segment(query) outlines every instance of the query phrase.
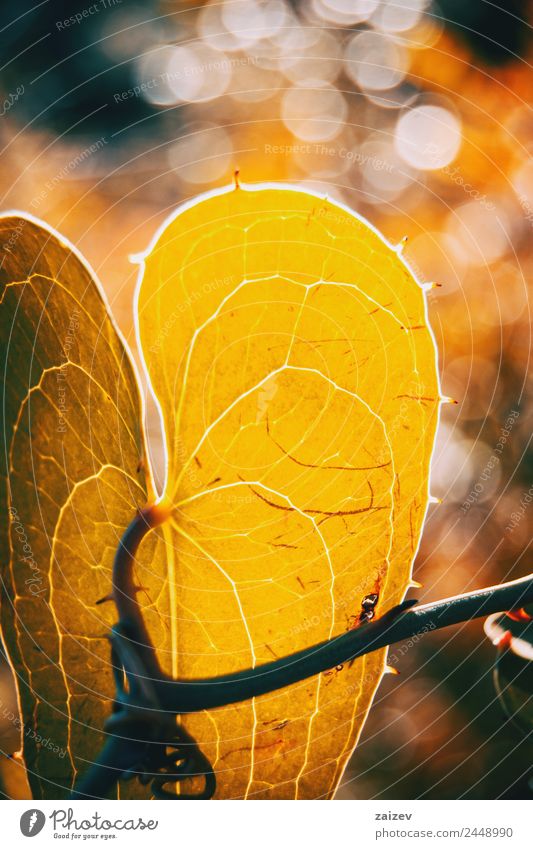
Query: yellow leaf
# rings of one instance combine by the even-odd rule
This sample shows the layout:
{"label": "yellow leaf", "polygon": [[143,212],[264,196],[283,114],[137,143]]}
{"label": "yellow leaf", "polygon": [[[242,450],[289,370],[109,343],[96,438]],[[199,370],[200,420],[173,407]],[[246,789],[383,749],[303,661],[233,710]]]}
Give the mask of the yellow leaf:
{"label": "yellow leaf", "polygon": [[[226,189],[182,210],[159,235],[146,259],[138,301],[141,344],[164,421],[168,466],[164,497],[170,511],[168,521],[144,538],[138,556],[136,582],[147,628],[164,670],[175,678],[203,678],[258,665],[360,625],[362,598],[375,593],[377,616],[401,600],[407,588],[427,503],[427,482],[439,404],[434,341],[428,328],[424,293],[398,255],[368,225],[339,205],[291,188]],[[115,617],[112,607],[97,603],[111,591],[110,563],[119,540],[137,507],[156,499],[150,476],[144,480],[140,399],[134,374],[91,272],[69,246],[33,220],[15,216],[0,220],[4,252],[0,314],[5,357],[0,541],[10,558],[4,570],[3,633],[18,680],[25,758],[35,796],[64,796],[98,751],[113,692],[107,635]],[[311,798],[332,796],[354,746],[384,668],[383,650],[274,694],[180,719],[216,770],[218,797]]]}
{"label": "yellow leaf", "polygon": [[[159,234],[144,260],[138,302],[140,343],[164,424],[168,462],[165,495],[172,517],[159,529],[156,560],[151,536],[138,553],[145,566],[164,560],[169,580],[158,595],[157,615],[148,622],[164,670],[177,678],[208,677],[260,664],[341,633],[358,621],[364,595],[378,593],[377,616],[399,602],[407,590],[428,500],[428,476],[440,401],[434,341],[428,326],[424,292],[400,257],[370,226],[337,203],[288,187],[227,188],[181,209]],[[384,668],[384,649],[280,692],[180,720],[212,763],[217,776],[217,798],[311,798],[332,796],[357,739]]]}
{"label": "yellow leaf", "polygon": [[0,218],[0,241],[3,259],[0,270],[0,313],[3,397],[0,508],[0,545],[2,553],[2,633],[17,678],[22,724],[21,742],[34,797],[61,798],[68,794],[78,770],[84,770],[103,744],[103,722],[110,712],[113,693],[108,634],[117,616],[111,604],[96,604],[111,591],[111,562],[122,533],[138,507],[154,496],[151,483],[138,468],[143,449],[139,395],[134,373],[91,271],[70,246],[33,219],[17,215]]}

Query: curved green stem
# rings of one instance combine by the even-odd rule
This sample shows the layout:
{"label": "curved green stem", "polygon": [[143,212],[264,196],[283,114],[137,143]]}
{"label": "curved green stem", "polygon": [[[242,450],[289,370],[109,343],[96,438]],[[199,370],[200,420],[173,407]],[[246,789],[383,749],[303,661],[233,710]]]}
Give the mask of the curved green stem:
{"label": "curved green stem", "polygon": [[[157,779],[159,766],[166,761],[166,744],[177,734],[174,715],[216,708],[262,695],[293,684],[396,642],[438,629],[502,611],[511,610],[533,602],[533,575],[511,582],[419,606],[413,600],[404,602],[381,617],[343,634],[277,660],[233,674],[198,680],[172,680],[163,674],[147,632],[136,596],[133,572],[136,553],[144,537],[167,517],[163,506],[155,505],[140,511],[127,529],[118,547],[113,568],[113,597],[119,618],[111,637],[117,691],[113,713],[106,723],[107,741],[96,761],[76,785],[71,798],[104,798],[123,775],[145,775],[151,752],[153,774]],[[213,771],[192,739],[182,735],[177,739],[181,760],[186,759],[189,776],[203,776],[205,783],[202,799],[213,795],[216,781]]]}
{"label": "curved green stem", "polygon": [[[134,643],[136,651],[147,655],[150,661],[145,670],[157,693],[161,709],[175,713],[187,713],[210,709],[245,700],[288,686],[393,643],[445,627],[501,611],[510,610],[533,602],[533,574],[514,581],[415,607],[416,602],[408,601],[361,627],[274,661],[235,673],[206,679],[184,680],[169,679],[161,672],[144,626],[141,611],[136,600],[132,577],[132,569],[137,549],[143,537],[166,517],[156,506],[140,512],[127,529],[116,556],[114,570],[114,594],[120,619],[113,638],[118,642]],[[138,670],[126,670],[140,682]]]}

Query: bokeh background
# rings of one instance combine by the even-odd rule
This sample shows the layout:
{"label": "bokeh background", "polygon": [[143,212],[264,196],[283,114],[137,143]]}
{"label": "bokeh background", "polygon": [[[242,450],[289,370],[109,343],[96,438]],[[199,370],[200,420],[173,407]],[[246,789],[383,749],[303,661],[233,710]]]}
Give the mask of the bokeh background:
{"label": "bokeh background", "polygon": [[[137,270],[128,257],[143,250],[159,225],[178,203],[230,181],[236,168],[244,181],[288,181],[328,193],[361,213],[393,243],[408,235],[405,253],[421,281],[439,283],[429,294],[430,318],[438,344],[443,392],[459,402],[444,406],[432,476],[432,492],[443,503],[432,505],[415,569],[416,597],[429,601],[531,572],[530,548],[533,486],[528,398],[532,330],[528,284],[533,272],[533,148],[531,3],[519,1],[405,0],[222,0],[206,3],[171,2],[21,0],[3,9],[0,22],[0,209],[22,208],[44,219],[75,243],[97,271],[122,331],[134,349],[132,300]],[[492,683],[493,648],[478,621],[390,648],[391,662],[401,674],[386,676],[339,792],[339,798],[530,798],[532,746],[502,714]],[[0,726],[0,749],[12,752],[17,730],[5,719]],[[4,666],[0,684],[1,705],[14,705],[12,684]],[[147,422],[157,463],[160,437],[153,417]]]}

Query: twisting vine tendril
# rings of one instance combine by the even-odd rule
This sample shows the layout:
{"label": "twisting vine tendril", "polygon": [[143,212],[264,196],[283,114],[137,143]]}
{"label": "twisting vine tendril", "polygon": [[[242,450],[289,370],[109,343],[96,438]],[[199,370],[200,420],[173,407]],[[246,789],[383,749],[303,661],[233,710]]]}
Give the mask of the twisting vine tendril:
{"label": "twisting vine tendril", "polygon": [[[224,706],[268,693],[313,676],[393,643],[445,627],[506,610],[513,610],[533,602],[533,575],[511,582],[419,606],[415,600],[407,600],[365,625],[280,659],[236,673],[206,679],[176,680],[167,677],[161,670],[137,601],[133,573],[136,552],[145,535],[166,519],[165,508],[156,504],[139,511],[126,530],[116,552],[113,570],[113,598],[119,619],[110,637],[116,692],[113,710],[103,729],[109,737],[98,758],[76,785],[72,798],[106,798],[121,778],[137,778],[143,783],[150,783],[155,798],[211,798],[217,789],[213,769],[194,741],[176,721],[176,716]],[[179,785],[179,794],[165,788],[170,784]],[[195,791],[186,792],[187,783],[192,783]]]}

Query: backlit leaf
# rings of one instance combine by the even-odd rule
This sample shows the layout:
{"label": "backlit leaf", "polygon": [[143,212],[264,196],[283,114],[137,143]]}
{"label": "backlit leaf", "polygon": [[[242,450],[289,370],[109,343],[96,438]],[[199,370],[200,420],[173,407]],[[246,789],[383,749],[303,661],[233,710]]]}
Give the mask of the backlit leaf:
{"label": "backlit leaf", "polygon": [[[363,596],[377,593],[377,616],[401,600],[408,585],[427,503],[427,482],[439,404],[434,341],[428,329],[424,293],[398,255],[371,228],[343,207],[298,190],[265,188],[225,190],[181,211],[156,239],[145,260],[138,301],[140,337],[147,366],[162,414],[168,458],[165,494],[171,517],[143,541],[136,566],[143,614],[164,671],[179,678],[206,677],[261,664],[358,625]],[[34,795],[62,797],[98,751],[113,689],[106,636],[115,617],[112,607],[96,603],[111,591],[110,566],[120,536],[139,506],[157,497],[139,462],[144,455],[139,396],[132,368],[91,273],[71,248],[31,219],[2,218],[2,348],[5,352],[2,472],[2,543],[10,564],[4,568],[3,632],[18,680],[24,731],[24,753]],[[216,770],[218,798],[311,798],[332,796],[358,737],[385,664],[383,650],[284,690],[244,703],[180,719]]]}
{"label": "backlit leaf", "polygon": [[0,525],[3,581],[2,616],[3,637],[17,677],[22,723],[22,745],[34,797],[60,798],[68,794],[77,770],[84,770],[103,742],[102,726],[109,713],[113,688],[107,634],[116,617],[112,604],[96,605],[111,590],[110,569],[117,543],[137,508],[147,501],[147,482],[137,467],[143,452],[139,396],[133,370],[91,272],[67,244],[33,220],[16,215],[0,219],[0,241],[3,259],[0,270],[0,302],[3,422],[1,458]]}
{"label": "backlit leaf", "polygon": [[[373,229],[343,207],[307,193],[286,188],[230,188],[182,209],[159,235],[145,257],[138,300],[140,338],[150,378],[162,412],[168,459],[165,497],[172,508],[171,518],[163,527],[158,556],[167,564],[168,586],[158,596],[158,609],[167,627],[154,620],[154,639],[164,670],[182,679],[209,676],[260,664],[342,632],[357,620],[365,594],[378,593],[377,616],[401,600],[407,590],[428,499],[428,471],[438,417],[439,391],[433,338],[428,328],[424,292],[397,254]],[[332,796],[356,742],[384,668],[384,650],[275,694],[181,719],[217,771],[217,797],[260,798],[311,798]]]}

